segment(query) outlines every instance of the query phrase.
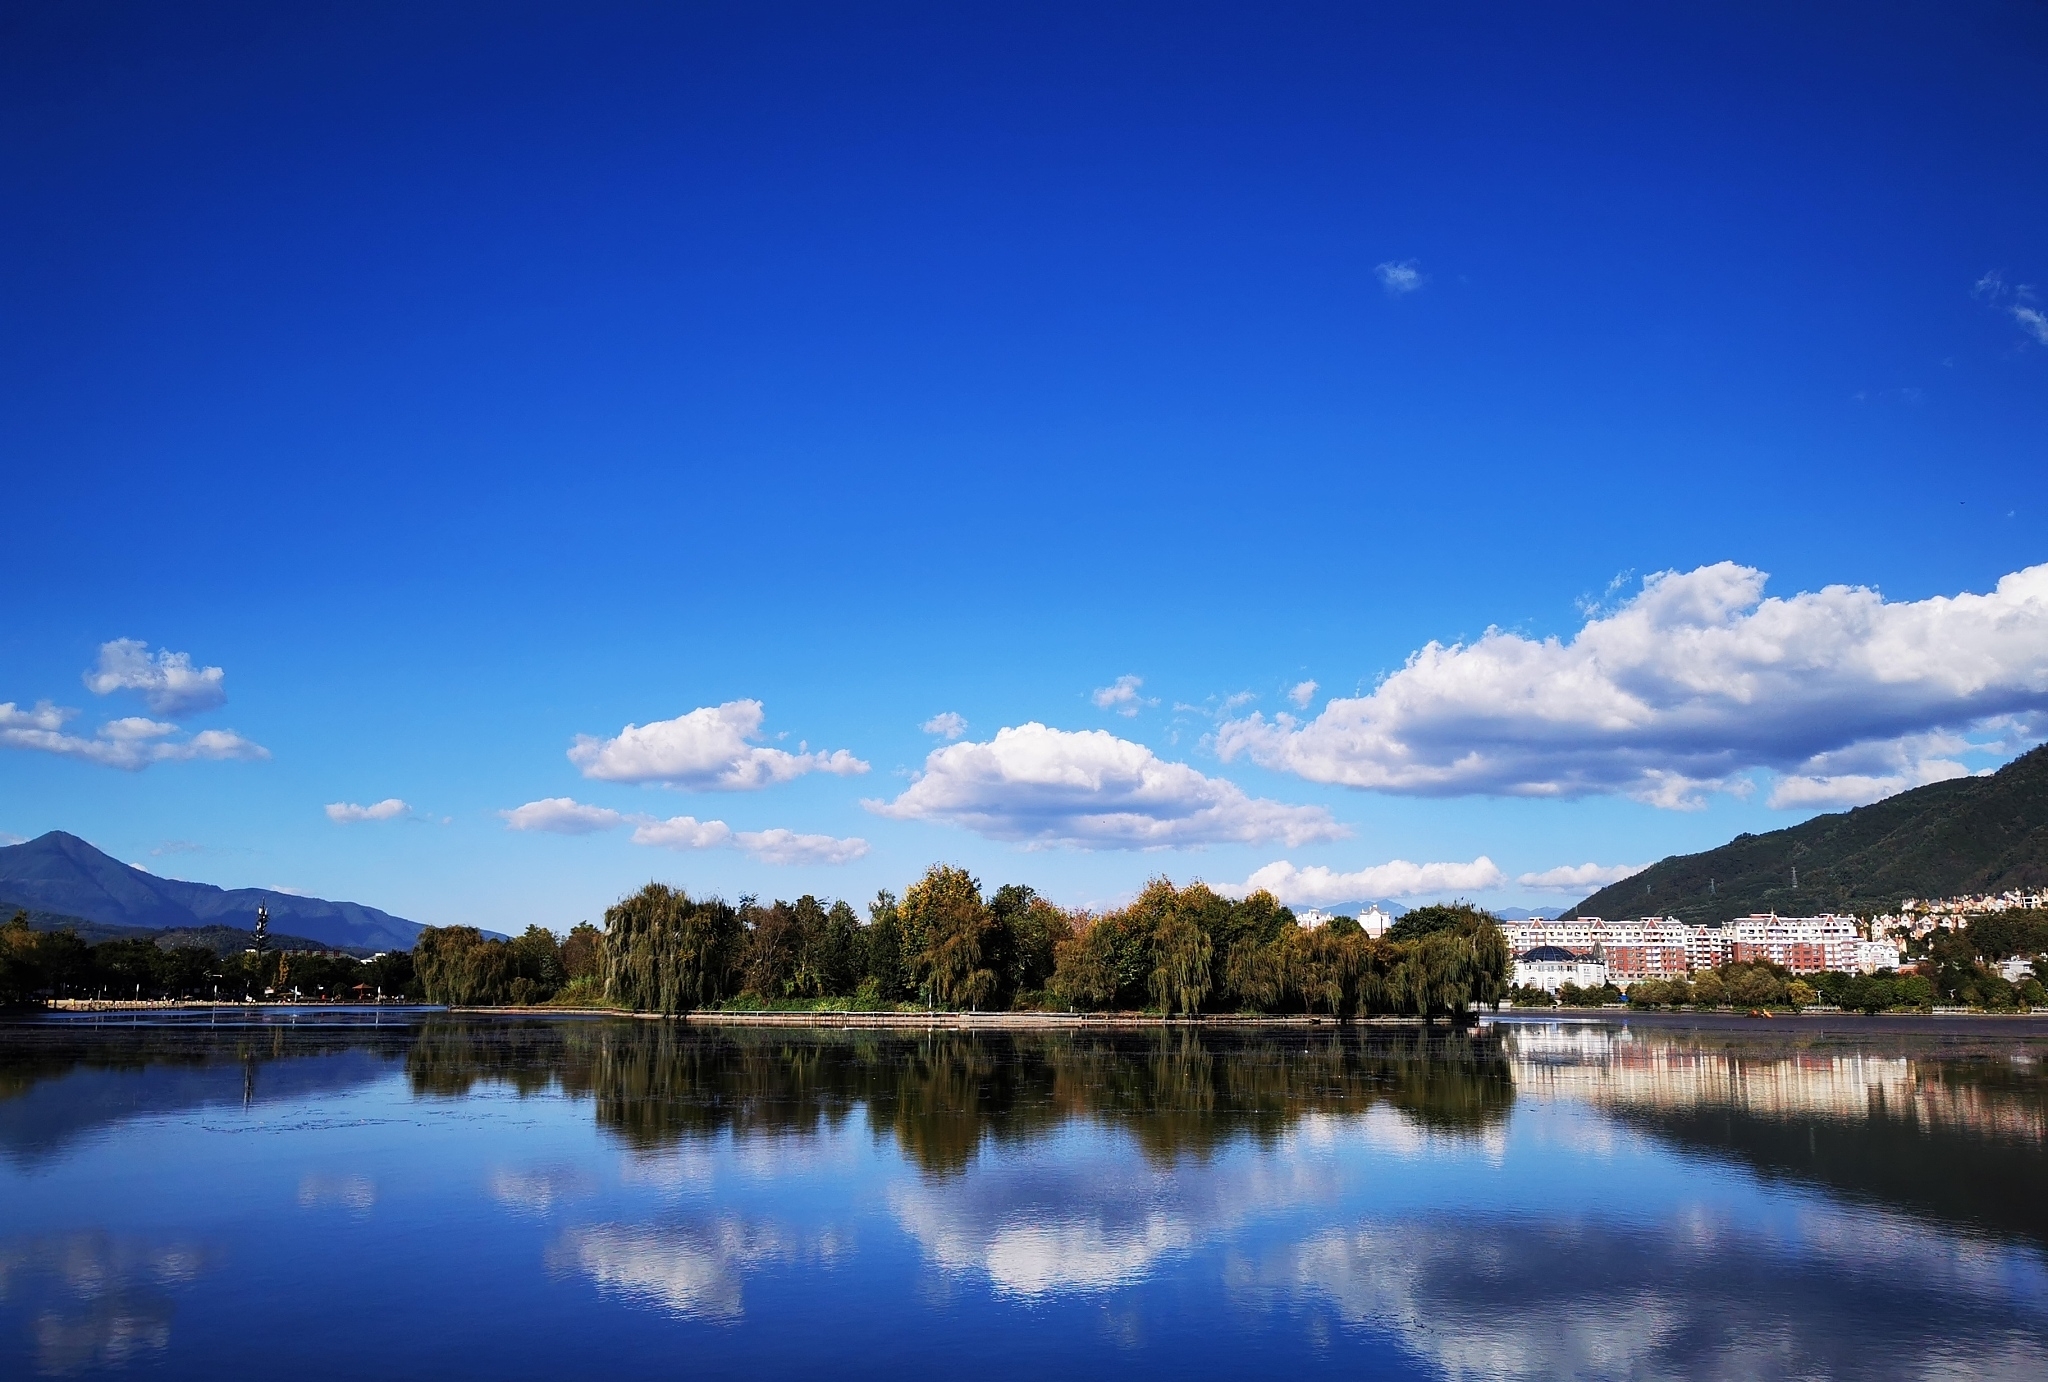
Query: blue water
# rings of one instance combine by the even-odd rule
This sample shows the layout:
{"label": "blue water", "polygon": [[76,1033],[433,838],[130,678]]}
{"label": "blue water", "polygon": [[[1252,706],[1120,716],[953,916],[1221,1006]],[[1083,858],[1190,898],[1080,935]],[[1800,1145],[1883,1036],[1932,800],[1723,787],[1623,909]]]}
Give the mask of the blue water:
{"label": "blue water", "polygon": [[1500,1023],[1466,1035],[1398,1030],[1003,1034],[710,1031],[649,1022],[499,1020],[307,1011],[248,1019],[27,1019],[0,1027],[0,1375],[586,1376],[965,1376],[1776,1377],[2048,1377],[2048,1027],[1890,1023],[1762,1032],[1741,1025]]}

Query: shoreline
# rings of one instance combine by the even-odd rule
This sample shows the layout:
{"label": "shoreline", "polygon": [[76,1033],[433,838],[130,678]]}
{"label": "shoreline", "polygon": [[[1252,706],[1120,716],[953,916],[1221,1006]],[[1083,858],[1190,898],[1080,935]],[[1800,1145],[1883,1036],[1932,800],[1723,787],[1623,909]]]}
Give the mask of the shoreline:
{"label": "shoreline", "polygon": [[[444,1013],[467,1016],[672,1021],[688,1026],[911,1030],[1193,1029],[1208,1030],[1283,1028],[1460,1028],[1448,1017],[1429,1022],[1409,1014],[1346,1018],[1303,1014],[1212,1014],[1172,1018],[1135,1013],[824,1011],[695,1011],[674,1015],[607,1008],[497,1005],[459,1006],[418,1003],[258,1003],[205,1000],[106,1000],[66,999],[42,1007],[8,1010],[12,1015],[205,1012],[224,1013]],[[1773,1023],[1809,1030],[1821,1027],[1873,1030],[1888,1026],[1907,1029],[1952,1022],[1969,1025],[1991,1022],[2025,1027],[2048,1021],[2048,1008],[2024,1014],[1958,1011],[1863,1013],[1836,1010],[1768,1013],[1731,1010],[1630,1010],[1624,1007],[1536,1009],[1504,1008],[1497,1012],[1475,1011],[1466,1025],[1555,1023],[1659,1026],[1739,1026],[1745,1030],[1770,1030]]]}

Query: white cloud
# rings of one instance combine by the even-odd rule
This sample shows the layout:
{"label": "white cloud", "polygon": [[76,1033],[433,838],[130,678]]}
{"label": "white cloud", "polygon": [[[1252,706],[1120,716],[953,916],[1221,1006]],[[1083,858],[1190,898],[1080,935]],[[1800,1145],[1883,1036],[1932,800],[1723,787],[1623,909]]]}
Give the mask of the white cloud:
{"label": "white cloud", "polygon": [[1507,878],[1489,858],[1483,855],[1468,863],[1448,862],[1415,863],[1399,859],[1353,872],[1337,872],[1323,866],[1300,868],[1283,859],[1256,870],[1242,886],[1225,888],[1239,895],[1261,890],[1269,892],[1283,904],[1312,906],[1386,898],[1475,892],[1500,887]]}
{"label": "white cloud", "polygon": [[338,824],[344,824],[368,821],[386,821],[405,815],[410,809],[406,801],[393,797],[368,805],[343,802],[329,803],[323,809],[330,820]]}
{"label": "white cloud", "polygon": [[606,831],[627,823],[629,818],[614,810],[580,803],[568,797],[556,797],[536,800],[515,808],[498,812],[511,830],[577,835]]}
{"label": "white cloud", "polygon": [[118,690],[140,691],[151,710],[159,714],[174,715],[212,709],[226,702],[222,667],[194,667],[189,654],[160,649],[152,658],[144,641],[120,638],[100,645],[98,668],[83,675],[84,684],[96,695],[106,695]]}
{"label": "white cloud", "polygon": [[1087,848],[1144,848],[1280,840],[1292,846],[1349,834],[1322,809],[1251,797],[1229,781],[1205,776],[1190,766],[1161,760],[1148,748],[1101,731],[1066,732],[1033,722],[1000,730],[991,742],[962,742],[932,751],[916,781],[892,802],[869,801],[862,804],[881,816],[957,824],[992,839]]}
{"label": "white cloud", "polygon": [[639,845],[666,848],[677,851],[699,850],[719,847],[732,842],[733,832],[722,820],[699,821],[693,817],[685,815],[662,820],[642,819],[633,832],[632,843]]}
{"label": "white cloud", "polygon": [[1119,677],[1109,686],[1096,689],[1091,696],[1092,703],[1098,708],[1112,711],[1127,718],[1136,716],[1142,708],[1158,704],[1157,700],[1144,697],[1139,693],[1144,681],[1142,677],[1127,674]]}
{"label": "white cloud", "polygon": [[1584,864],[1559,866],[1543,871],[1520,874],[1515,881],[1522,886],[1538,890],[1582,894],[1616,883],[1643,871],[1649,864],[1623,865],[1605,865],[1589,862]]}
{"label": "white cloud", "polygon": [[1305,708],[1311,703],[1318,688],[1318,683],[1311,679],[1299,683],[1288,692],[1288,698],[1296,707]]}
{"label": "white cloud", "polygon": [[1419,268],[1419,263],[1415,258],[1402,261],[1388,261],[1376,265],[1375,272],[1389,295],[1399,296],[1408,294],[1420,289],[1426,281],[1426,277]]}
{"label": "white cloud", "polygon": [[2009,309],[2012,316],[2029,335],[2039,344],[2048,345],[2048,315],[2044,315],[2040,310],[2024,305],[2015,305]]}
{"label": "white cloud", "polygon": [[764,831],[736,833],[734,840],[739,847],[763,862],[776,865],[843,864],[864,856],[869,850],[868,841],[857,837],[839,838],[821,834],[801,834],[781,827]]}
{"label": "white cloud", "polygon": [[559,797],[539,800],[499,813],[511,830],[583,835],[632,825],[632,844],[681,852],[728,847],[741,849],[764,863],[779,865],[842,864],[866,855],[870,846],[864,839],[800,833],[784,828],[736,832],[722,820],[701,820],[685,815],[662,819],[642,814],[632,815]]}
{"label": "white cloud", "polygon": [[178,726],[171,723],[151,720],[144,717],[123,717],[103,723],[98,732],[103,738],[119,741],[144,741],[164,738],[178,734]]}
{"label": "white cloud", "polygon": [[755,790],[813,772],[855,776],[869,771],[869,765],[845,751],[794,753],[753,744],[764,715],[758,700],[740,700],[694,710],[670,720],[627,726],[613,739],[578,735],[567,757],[589,778],[621,782],[654,782],[694,790]]}
{"label": "white cloud", "polygon": [[1993,592],[1892,603],[1867,587],[1835,586],[1786,598],[1763,598],[1764,573],[1729,562],[1690,571],[1653,574],[1633,599],[1588,621],[1571,640],[1530,638],[1493,628],[1471,645],[1428,644],[1368,696],[1331,700],[1312,721],[1255,714],[1219,727],[1217,751],[1315,780],[1396,793],[1567,796],[1618,791],[1664,807],[1696,807],[1707,790],[1743,791],[1749,770],[1770,769],[1796,778],[1823,774],[1831,755],[1909,750],[1933,729],[1981,728],[2048,707],[2048,564],[2006,575]]}
{"label": "white cloud", "polygon": [[950,741],[958,740],[963,737],[968,727],[968,723],[965,718],[956,712],[946,711],[933,717],[921,726],[923,733],[940,736]]}
{"label": "white cloud", "polygon": [[135,772],[159,762],[203,760],[249,760],[270,758],[269,751],[232,731],[209,729],[187,739],[178,739],[178,726],[141,717],[124,717],[104,723],[92,739],[69,733],[62,728],[78,712],[43,701],[26,711],[12,702],[0,703],[0,747],[46,752]]}
{"label": "white cloud", "polygon": [[1940,732],[1902,736],[1895,740],[1855,745],[1846,749],[1815,755],[1802,765],[1799,773],[1781,776],[1774,785],[1767,804],[1780,809],[1839,809],[1867,804],[1910,788],[1968,775],[1968,769],[1952,756],[1980,747],[1958,733]]}

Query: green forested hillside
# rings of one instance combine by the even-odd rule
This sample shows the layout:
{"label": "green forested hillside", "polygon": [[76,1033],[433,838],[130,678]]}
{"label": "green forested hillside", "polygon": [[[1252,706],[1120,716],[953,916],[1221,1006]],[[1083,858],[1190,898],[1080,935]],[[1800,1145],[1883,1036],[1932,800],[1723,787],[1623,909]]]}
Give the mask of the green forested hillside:
{"label": "green forested hillside", "polygon": [[1933,897],[2048,886],[2048,745],[2029,752],[1990,776],[1967,778],[1924,786],[1852,811],[1821,816],[1785,830],[1742,836],[1712,851],[1664,859],[1643,873],[1595,893],[1567,914],[1616,918],[1655,914],[1703,923],[1769,910],[1788,915],[1891,910],[1902,896]]}

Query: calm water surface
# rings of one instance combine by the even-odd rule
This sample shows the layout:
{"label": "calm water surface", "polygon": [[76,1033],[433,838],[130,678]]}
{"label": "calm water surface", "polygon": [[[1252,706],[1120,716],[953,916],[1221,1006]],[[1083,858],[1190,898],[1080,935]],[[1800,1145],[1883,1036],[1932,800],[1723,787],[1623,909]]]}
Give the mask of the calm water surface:
{"label": "calm water surface", "polygon": [[493,1020],[328,1011],[144,1021],[40,1018],[0,1025],[0,1377],[109,1371],[166,1376],[650,1376],[1135,1377],[2048,1377],[2048,1025],[1500,1022],[1470,1034],[1402,1030],[975,1034],[704,1030],[613,1020]]}

